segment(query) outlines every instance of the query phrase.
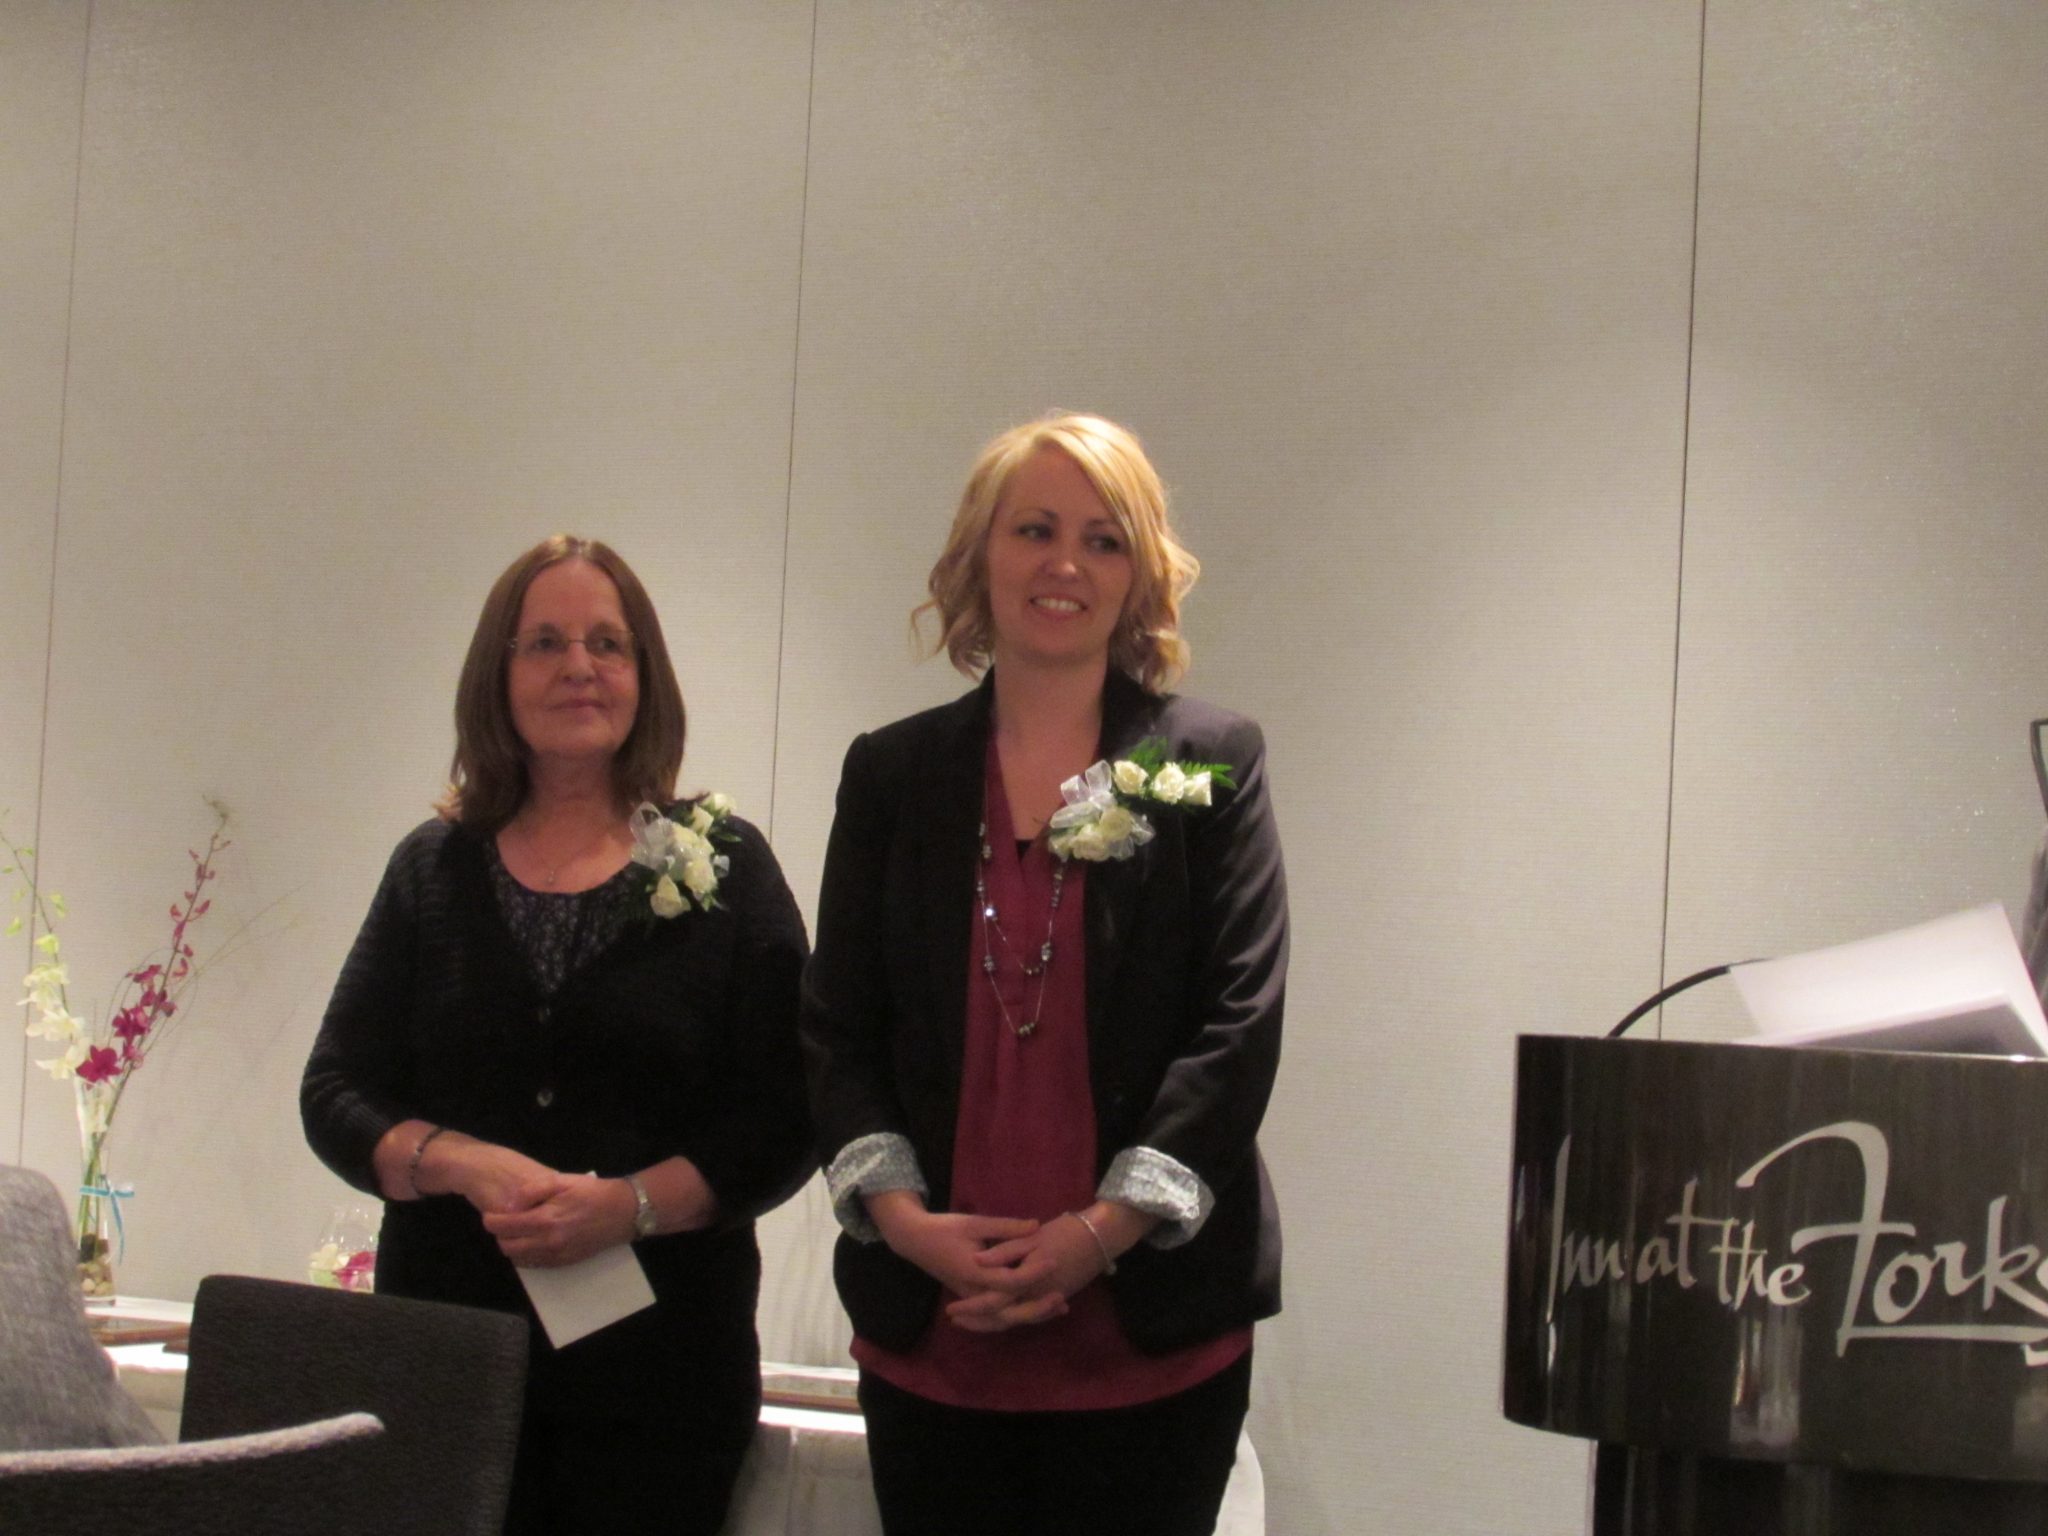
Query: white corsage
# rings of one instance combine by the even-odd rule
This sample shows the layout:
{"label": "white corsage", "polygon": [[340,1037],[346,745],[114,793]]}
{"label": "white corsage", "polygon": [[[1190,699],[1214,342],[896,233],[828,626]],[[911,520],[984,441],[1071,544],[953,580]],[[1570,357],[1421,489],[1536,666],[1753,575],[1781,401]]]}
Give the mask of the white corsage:
{"label": "white corsage", "polygon": [[730,865],[729,857],[716,851],[714,843],[736,841],[738,836],[725,825],[733,807],[729,797],[713,793],[679,805],[666,814],[651,803],[642,803],[634,812],[630,822],[634,843],[630,861],[645,872],[642,883],[649,909],[656,918],[670,919],[692,909],[709,910],[717,906],[716,892]]}
{"label": "white corsage", "polygon": [[1139,744],[1123,759],[1099,761],[1061,785],[1064,804],[1049,821],[1049,846],[1055,857],[1093,862],[1128,859],[1157,833],[1138,805],[1206,807],[1212,803],[1212,785],[1236,787],[1228,765],[1181,763],[1164,759],[1165,741],[1154,738]]}

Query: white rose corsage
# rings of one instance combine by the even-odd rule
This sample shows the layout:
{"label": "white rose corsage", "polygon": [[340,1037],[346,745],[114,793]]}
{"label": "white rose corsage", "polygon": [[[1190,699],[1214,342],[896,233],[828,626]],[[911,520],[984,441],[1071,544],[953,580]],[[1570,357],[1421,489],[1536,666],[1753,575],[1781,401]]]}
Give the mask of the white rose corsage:
{"label": "white rose corsage", "polygon": [[738,841],[738,835],[726,825],[734,807],[730,797],[712,792],[692,802],[681,802],[666,814],[651,803],[642,803],[629,818],[634,841],[630,862],[642,872],[635,893],[643,895],[654,917],[668,919],[692,909],[709,910],[717,906],[717,890],[730,865],[729,856],[717,852],[714,844]]}
{"label": "white rose corsage", "polygon": [[1236,788],[1231,769],[1223,764],[1167,761],[1163,738],[1143,741],[1122,758],[1099,761],[1061,785],[1064,804],[1049,820],[1049,847],[1056,857],[1094,862],[1127,859],[1157,834],[1140,806],[1208,807],[1215,787]]}

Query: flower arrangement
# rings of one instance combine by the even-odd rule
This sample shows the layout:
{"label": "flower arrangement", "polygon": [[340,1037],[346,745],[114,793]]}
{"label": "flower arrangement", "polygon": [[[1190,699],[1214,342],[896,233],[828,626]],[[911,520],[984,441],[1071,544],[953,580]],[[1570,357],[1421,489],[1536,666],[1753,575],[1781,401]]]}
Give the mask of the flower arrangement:
{"label": "flower arrangement", "polygon": [[715,844],[737,842],[738,836],[727,824],[734,808],[731,798],[713,791],[692,802],[681,802],[666,814],[650,803],[641,804],[630,819],[635,844],[629,859],[641,874],[635,885],[636,900],[643,897],[655,918],[670,919],[694,908],[707,911],[717,906],[716,892],[729,867],[729,856],[716,852]]}
{"label": "flower arrangement", "polygon": [[1141,806],[1204,807],[1211,805],[1214,787],[1237,788],[1231,769],[1225,764],[1178,762],[1165,758],[1165,740],[1154,738],[1141,742],[1123,758],[1099,761],[1060,786],[1064,804],[1049,820],[1049,846],[1056,857],[1094,862],[1127,859],[1156,835]]}
{"label": "flower arrangement", "polygon": [[[34,849],[17,845],[0,832],[0,848],[10,859],[0,872],[19,876],[16,901],[26,898],[38,934],[32,942],[37,958],[26,977],[23,1006],[31,1010],[27,1033],[58,1045],[59,1053],[36,1063],[58,1081],[72,1085],[81,1144],[82,1169],[76,1224],[82,1287],[89,1297],[113,1293],[110,1228],[120,1230],[120,1203],[133,1189],[110,1182],[105,1148],[120,1104],[136,1073],[166,1035],[183,998],[200,973],[189,934],[212,905],[204,892],[217,875],[215,859],[228,848],[226,807],[209,798],[215,822],[203,851],[192,850],[193,874],[190,886],[169,909],[169,941],[126,970],[108,1015],[95,1026],[71,1009],[69,976],[56,927],[68,914],[63,897],[40,887]],[[6,927],[9,935],[21,932],[24,918],[17,913]]]}
{"label": "flower arrangement", "polygon": [[321,1245],[308,1259],[308,1278],[313,1285],[369,1294],[375,1290],[376,1246],[352,1249],[331,1241]]}
{"label": "flower arrangement", "polygon": [[308,1258],[308,1279],[313,1285],[358,1293],[370,1293],[375,1291],[375,1270],[380,1234],[381,1211],[377,1205],[363,1198],[350,1198],[333,1208],[316,1246]]}

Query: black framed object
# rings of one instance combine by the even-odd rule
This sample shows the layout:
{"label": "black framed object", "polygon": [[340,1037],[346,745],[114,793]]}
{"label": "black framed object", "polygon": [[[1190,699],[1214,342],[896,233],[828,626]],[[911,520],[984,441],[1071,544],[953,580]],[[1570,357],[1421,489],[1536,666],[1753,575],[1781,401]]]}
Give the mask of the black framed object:
{"label": "black framed object", "polygon": [[2030,725],[2032,757],[2038,785],[2043,799],[2044,811],[2048,811],[2048,754],[2044,754],[2044,735],[2048,735],[2048,719],[2035,719]]}

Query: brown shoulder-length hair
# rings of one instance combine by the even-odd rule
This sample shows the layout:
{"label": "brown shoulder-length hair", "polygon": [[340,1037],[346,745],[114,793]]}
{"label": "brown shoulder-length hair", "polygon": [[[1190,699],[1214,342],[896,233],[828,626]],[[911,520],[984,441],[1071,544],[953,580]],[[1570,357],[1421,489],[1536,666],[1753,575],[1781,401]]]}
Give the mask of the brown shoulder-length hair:
{"label": "brown shoulder-length hair", "polygon": [[687,723],[684,704],[655,608],[635,573],[613,549],[601,542],[558,533],[517,557],[493,584],[484,604],[462,668],[454,712],[456,740],[448,788],[435,807],[442,817],[490,834],[512,820],[530,790],[527,750],[512,721],[507,684],[512,645],[527,590],[541,571],[564,561],[581,560],[604,572],[618,590],[624,620],[634,639],[639,686],[639,711],[612,764],[613,791],[622,806],[671,800],[684,753]]}
{"label": "brown shoulder-length hair", "polygon": [[939,629],[932,650],[944,649],[958,671],[977,677],[989,664],[994,639],[987,587],[987,544],[995,513],[1015,474],[1041,448],[1058,448],[1078,465],[1121,530],[1132,556],[1132,585],[1110,648],[1110,664],[1156,694],[1168,689],[1187,671],[1191,650],[1179,630],[1179,604],[1198,578],[1201,563],[1178,540],[1168,518],[1166,490],[1134,433],[1114,422],[1092,415],[1056,413],[1005,431],[985,446],[971,470],[944,547],[928,578],[929,599],[912,612],[913,635],[925,613],[935,614]]}

